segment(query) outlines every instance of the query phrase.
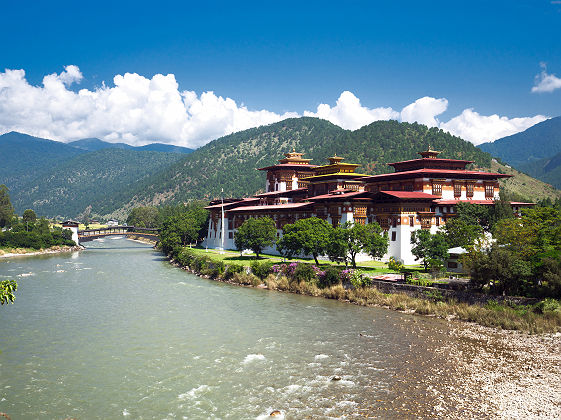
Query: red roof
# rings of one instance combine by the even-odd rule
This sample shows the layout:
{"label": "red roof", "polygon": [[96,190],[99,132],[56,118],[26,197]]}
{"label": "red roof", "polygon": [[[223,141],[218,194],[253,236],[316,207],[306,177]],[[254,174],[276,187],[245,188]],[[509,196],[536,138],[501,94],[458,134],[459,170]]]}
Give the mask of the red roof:
{"label": "red roof", "polygon": [[305,164],[275,164],[277,165],[267,166],[269,167],[258,168],[258,170],[268,170],[277,168],[280,169],[289,169],[293,168],[306,169],[312,169],[318,166],[319,165]]}
{"label": "red roof", "polygon": [[474,162],[475,161],[465,160],[452,159],[432,158],[419,158],[415,159],[390,163],[386,165],[392,166],[398,164],[405,164],[417,162],[435,162],[450,163],[452,162],[470,164]]}
{"label": "red roof", "polygon": [[417,176],[422,176],[433,175],[441,177],[445,175],[449,175],[454,178],[508,178],[513,176],[511,175],[496,173],[475,171],[442,169],[418,169],[415,170],[376,175],[365,177],[362,179],[367,182],[371,182],[396,178],[405,178]]}
{"label": "red roof", "polygon": [[353,191],[349,192],[340,194],[334,194],[330,193],[311,197],[309,197],[309,200],[313,200],[314,201],[318,200],[333,199],[342,199],[351,198],[361,194],[365,194],[367,192],[363,191]]}
{"label": "red roof", "polygon": [[302,203],[293,203],[274,205],[249,206],[238,207],[228,210],[228,212],[251,211],[271,211],[276,210],[295,209],[302,208],[313,204],[308,202],[304,202]]}
{"label": "red roof", "polygon": [[459,202],[483,205],[494,205],[496,201],[492,200],[450,200],[440,199],[442,200],[437,200],[436,199],[435,204],[440,205],[455,205],[459,203]]}
{"label": "red roof", "polygon": [[406,191],[379,191],[379,193],[385,194],[401,199],[428,199],[432,200],[440,198],[434,195],[422,192]]}

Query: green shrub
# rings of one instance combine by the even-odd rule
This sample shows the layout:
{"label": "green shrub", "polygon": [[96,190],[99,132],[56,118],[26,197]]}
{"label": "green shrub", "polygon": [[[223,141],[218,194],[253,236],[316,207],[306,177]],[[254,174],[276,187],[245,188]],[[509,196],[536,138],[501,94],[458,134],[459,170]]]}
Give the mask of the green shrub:
{"label": "green shrub", "polygon": [[210,257],[204,256],[195,256],[192,261],[192,265],[191,267],[194,271],[198,272],[202,272],[203,270],[208,268],[208,266],[211,261]]}
{"label": "green shrub", "polygon": [[223,274],[225,269],[225,265],[223,261],[212,261],[207,264],[207,267],[202,269],[202,274],[209,276],[214,279],[219,277]]}
{"label": "green shrub", "polygon": [[409,284],[420,286],[429,287],[433,285],[433,283],[431,280],[422,278],[408,278],[407,281],[408,285]]}
{"label": "green shrub", "polygon": [[354,271],[350,274],[350,278],[349,280],[351,284],[355,289],[367,286],[370,286],[372,281],[370,277],[365,276],[363,272],[360,270],[352,270]]}
{"label": "green shrub", "polygon": [[238,264],[231,264],[227,266],[225,270],[224,277],[227,280],[231,280],[237,272],[238,273],[242,273],[245,269],[246,268],[242,265]]}
{"label": "green shrub", "polygon": [[561,312],[561,302],[557,300],[551,298],[547,298],[535,304],[535,309],[538,313],[555,312]]}
{"label": "green shrub", "polygon": [[340,270],[334,267],[330,266],[325,271],[324,275],[319,278],[318,286],[325,288],[330,287],[334,285],[341,284],[340,274]]}
{"label": "green shrub", "polygon": [[266,278],[271,272],[271,269],[273,265],[273,263],[269,261],[260,262],[258,261],[252,261],[251,264],[251,269],[252,273],[260,279],[262,280]]}
{"label": "green shrub", "polygon": [[405,270],[405,266],[401,262],[397,260],[393,257],[390,257],[388,264],[388,268],[391,270],[399,272],[401,272]]}
{"label": "green shrub", "polygon": [[177,249],[176,251],[175,258],[174,258],[176,262],[182,266],[189,267],[190,267],[195,257],[195,254],[188,248],[180,247],[182,248]]}
{"label": "green shrub", "polygon": [[422,293],[429,299],[436,302],[442,302],[444,301],[444,297],[440,291],[438,290],[427,290]]}
{"label": "green shrub", "polygon": [[295,269],[292,277],[294,281],[299,282],[314,283],[318,281],[314,268],[309,264],[304,264],[300,263]]}

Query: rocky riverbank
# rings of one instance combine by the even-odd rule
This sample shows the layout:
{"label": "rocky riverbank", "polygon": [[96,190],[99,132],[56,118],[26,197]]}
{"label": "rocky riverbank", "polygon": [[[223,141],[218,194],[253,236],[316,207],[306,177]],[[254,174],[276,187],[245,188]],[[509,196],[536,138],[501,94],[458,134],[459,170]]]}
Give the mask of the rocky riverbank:
{"label": "rocky riverbank", "polygon": [[6,250],[0,250],[0,258],[24,257],[29,256],[45,255],[62,253],[69,252],[73,252],[83,250],[84,248],[80,246],[55,246],[47,249],[35,250],[31,250],[22,248]]}

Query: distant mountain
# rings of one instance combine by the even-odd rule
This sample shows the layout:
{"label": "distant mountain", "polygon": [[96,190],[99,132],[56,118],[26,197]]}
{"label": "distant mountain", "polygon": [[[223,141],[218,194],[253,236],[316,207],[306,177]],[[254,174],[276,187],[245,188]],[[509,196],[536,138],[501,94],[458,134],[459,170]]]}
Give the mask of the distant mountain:
{"label": "distant mountain", "polygon": [[521,165],[537,160],[551,158],[561,152],[561,115],[539,123],[519,133],[499,139],[489,143],[484,143],[478,146],[482,150],[501,159],[502,161],[521,169]]}
{"label": "distant mountain", "polygon": [[33,177],[38,176],[45,170],[52,168],[60,163],[87,152],[60,142],[39,138],[16,132],[10,132],[0,136],[0,156],[2,162],[0,166],[0,184],[4,183],[11,189]]}
{"label": "distant mountain", "polygon": [[551,184],[557,188],[561,189],[561,153],[559,153],[550,158],[541,159],[518,165],[518,169],[526,173],[531,176]]}
{"label": "distant mountain", "polygon": [[[35,137],[15,132],[11,132],[0,136],[0,156],[2,160],[0,167],[0,184],[6,184],[10,191],[11,200],[19,215],[27,208],[33,208],[39,215],[50,217],[58,216],[75,217],[91,204],[93,213],[101,214],[110,212],[124,204],[121,190],[130,190],[134,184],[182,158],[185,154],[144,150],[123,144],[115,144],[104,142],[98,139],[83,139],[69,144]],[[174,150],[174,146],[164,145],[164,149]]]}
{"label": "distant mountain", "polygon": [[103,149],[97,151],[81,154],[42,171],[40,176],[32,177],[10,189],[11,200],[18,214],[29,208],[34,209],[40,216],[55,217],[75,217],[84,211],[87,206],[92,205],[92,215],[106,214],[123,205],[123,199],[134,185],[175,162],[183,156],[176,153],[168,153],[122,149]]}
{"label": "distant mountain", "polygon": [[153,151],[169,153],[183,153],[185,154],[190,153],[194,150],[192,149],[184,147],[161,143],[153,143],[143,146],[136,147],[123,143],[116,143],[106,142],[96,138],[88,138],[66,143],[69,145],[87,151],[96,151],[109,148],[116,149],[136,150],[145,151]]}
{"label": "distant mountain", "polygon": [[96,151],[108,148],[125,149],[134,149],[134,147],[130,145],[123,143],[112,143],[103,141],[97,138],[86,138],[67,143],[69,145],[83,150],[90,151]]}
{"label": "distant mountain", "polygon": [[137,147],[134,149],[148,151],[153,151],[171,153],[180,153],[187,154],[193,152],[194,149],[187,148],[185,147],[167,144],[159,143],[153,143],[143,146]]}

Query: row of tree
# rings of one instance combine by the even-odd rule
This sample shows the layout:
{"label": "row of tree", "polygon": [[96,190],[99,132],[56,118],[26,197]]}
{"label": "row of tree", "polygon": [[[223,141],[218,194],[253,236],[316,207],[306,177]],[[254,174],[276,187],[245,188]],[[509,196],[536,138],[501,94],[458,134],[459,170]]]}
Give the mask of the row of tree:
{"label": "row of tree", "polygon": [[25,210],[21,218],[15,213],[9,197],[8,190],[5,185],[0,185],[0,247],[11,248],[24,248],[43,249],[55,246],[72,246],[76,245],[72,239],[72,234],[70,230],[64,230],[60,227],[56,226],[52,227],[47,219],[43,218],[38,219],[36,213],[30,209]]}
{"label": "row of tree", "polygon": [[267,247],[276,244],[278,250],[284,257],[291,258],[297,255],[312,255],[317,265],[319,255],[327,255],[331,261],[350,263],[356,268],[356,255],[364,252],[374,258],[380,258],[387,252],[388,244],[387,232],[382,232],[381,227],[376,223],[363,225],[349,222],[335,228],[324,220],[314,217],[298,220],[293,224],[288,224],[283,227],[283,236],[277,240],[275,222],[269,217],[247,219],[239,228],[233,239],[238,250],[250,249],[258,256]]}

